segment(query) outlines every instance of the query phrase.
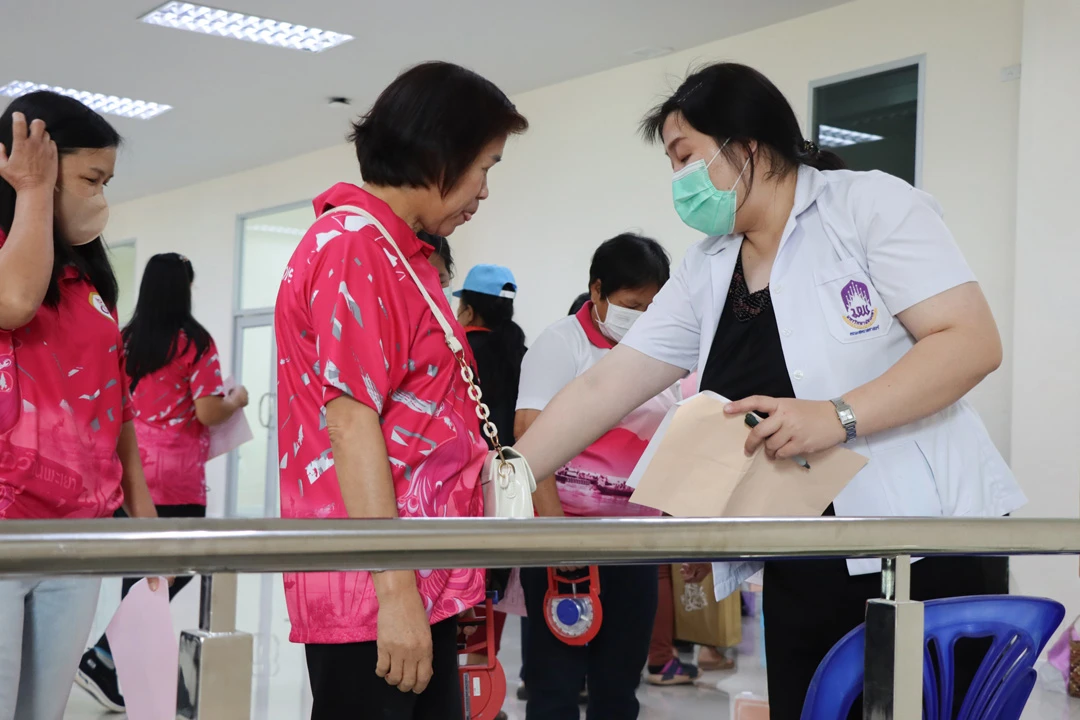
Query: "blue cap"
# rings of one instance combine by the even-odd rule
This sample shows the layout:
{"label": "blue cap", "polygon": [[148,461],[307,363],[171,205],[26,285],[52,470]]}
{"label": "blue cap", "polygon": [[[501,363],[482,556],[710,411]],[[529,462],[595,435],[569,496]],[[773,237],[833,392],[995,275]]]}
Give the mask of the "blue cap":
{"label": "blue cap", "polygon": [[[476,293],[512,299],[516,296],[517,285],[514,277],[509,268],[498,265],[483,264],[472,267],[466,276],[462,290],[452,293],[456,297],[461,297],[462,291],[468,291]],[[503,289],[509,285],[511,289]]]}

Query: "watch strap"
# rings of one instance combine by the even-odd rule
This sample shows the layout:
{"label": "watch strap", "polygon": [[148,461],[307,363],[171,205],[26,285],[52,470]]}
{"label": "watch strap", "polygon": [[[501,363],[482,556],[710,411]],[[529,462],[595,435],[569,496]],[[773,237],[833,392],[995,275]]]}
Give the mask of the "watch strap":
{"label": "watch strap", "polygon": [[842,398],[838,398],[831,401],[836,410],[837,416],[839,421],[844,428],[846,433],[845,443],[855,440],[857,436],[857,421],[853,410]]}

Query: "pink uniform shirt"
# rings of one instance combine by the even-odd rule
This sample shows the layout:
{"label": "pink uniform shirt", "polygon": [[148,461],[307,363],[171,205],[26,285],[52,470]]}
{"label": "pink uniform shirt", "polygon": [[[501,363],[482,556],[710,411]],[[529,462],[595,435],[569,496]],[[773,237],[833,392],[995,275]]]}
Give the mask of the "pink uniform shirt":
{"label": "pink uniform shirt", "polygon": [[[278,349],[278,416],[282,518],[347,518],[325,422],[325,403],[346,395],[378,412],[401,518],[483,516],[479,476],[488,449],[481,436],[474,405],[433,314],[391,246],[366,219],[341,212],[319,219],[302,239],[285,272],[276,304],[275,327]],[[329,644],[372,641],[376,636],[378,603],[369,573],[361,572],[285,574],[286,596],[294,642]],[[387,205],[358,187],[339,183],[314,201],[317,216],[338,205],[357,205],[374,214],[393,236],[407,260],[452,324],[463,347],[468,348],[465,333],[454,321],[436,272],[427,259],[431,251]],[[478,570],[418,570],[418,587],[432,625],[479,603],[484,597],[484,573]]]}
{"label": "pink uniform shirt", "polygon": [[209,449],[209,430],[196,419],[195,399],[225,395],[217,348],[212,339],[207,350],[196,359],[197,349],[181,331],[176,357],[164,367],[143,377],[132,391],[135,425],[141,457],[148,486],[155,505],[206,505],[205,467]]}
{"label": "pink uniform shirt", "polygon": [[72,268],[66,268],[59,280],[61,299],[56,309],[42,305],[29,324],[13,332],[0,331],[0,394],[0,403],[6,418],[18,417],[11,429],[0,435],[0,519],[98,518],[111,516],[123,501],[121,464],[116,450],[122,425],[132,417],[123,368],[124,361],[118,321],[89,281]]}

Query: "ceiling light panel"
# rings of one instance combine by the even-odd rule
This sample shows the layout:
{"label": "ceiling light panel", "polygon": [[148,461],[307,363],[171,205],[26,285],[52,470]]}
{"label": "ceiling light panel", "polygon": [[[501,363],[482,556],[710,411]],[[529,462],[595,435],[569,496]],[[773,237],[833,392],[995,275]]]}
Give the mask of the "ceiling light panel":
{"label": "ceiling light panel", "polygon": [[171,110],[172,106],[139,100],[70,89],[22,81],[13,81],[0,88],[0,96],[15,98],[37,91],[48,90],[77,100],[96,112],[134,119],[149,119]]}
{"label": "ceiling light panel", "polygon": [[883,136],[844,129],[821,124],[819,128],[818,142],[821,147],[843,147],[883,140]]}
{"label": "ceiling light panel", "polygon": [[144,23],[216,36],[315,53],[324,51],[353,40],[353,36],[205,6],[183,2],[168,2],[139,19]]}

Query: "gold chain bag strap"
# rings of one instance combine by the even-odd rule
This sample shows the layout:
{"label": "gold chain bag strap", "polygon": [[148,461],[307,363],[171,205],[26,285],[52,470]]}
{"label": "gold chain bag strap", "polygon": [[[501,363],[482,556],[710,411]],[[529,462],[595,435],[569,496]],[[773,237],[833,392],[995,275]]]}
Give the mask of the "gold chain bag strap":
{"label": "gold chain bag strap", "polygon": [[[490,418],[490,410],[482,398],[482,392],[476,381],[475,375],[466,358],[464,349],[444,315],[414,271],[390,233],[372,214],[357,206],[339,206],[324,213],[319,219],[333,213],[344,212],[358,216],[376,228],[391,246],[428,305],[443,332],[445,343],[457,361],[462,378],[468,386],[468,395],[474,401],[483,432],[491,441],[497,455],[490,466],[487,477],[481,478],[484,494],[486,517],[534,518],[532,495],[536,488],[535,478],[524,457],[511,448],[502,446],[497,428]],[[347,230],[360,230],[348,226]]]}

